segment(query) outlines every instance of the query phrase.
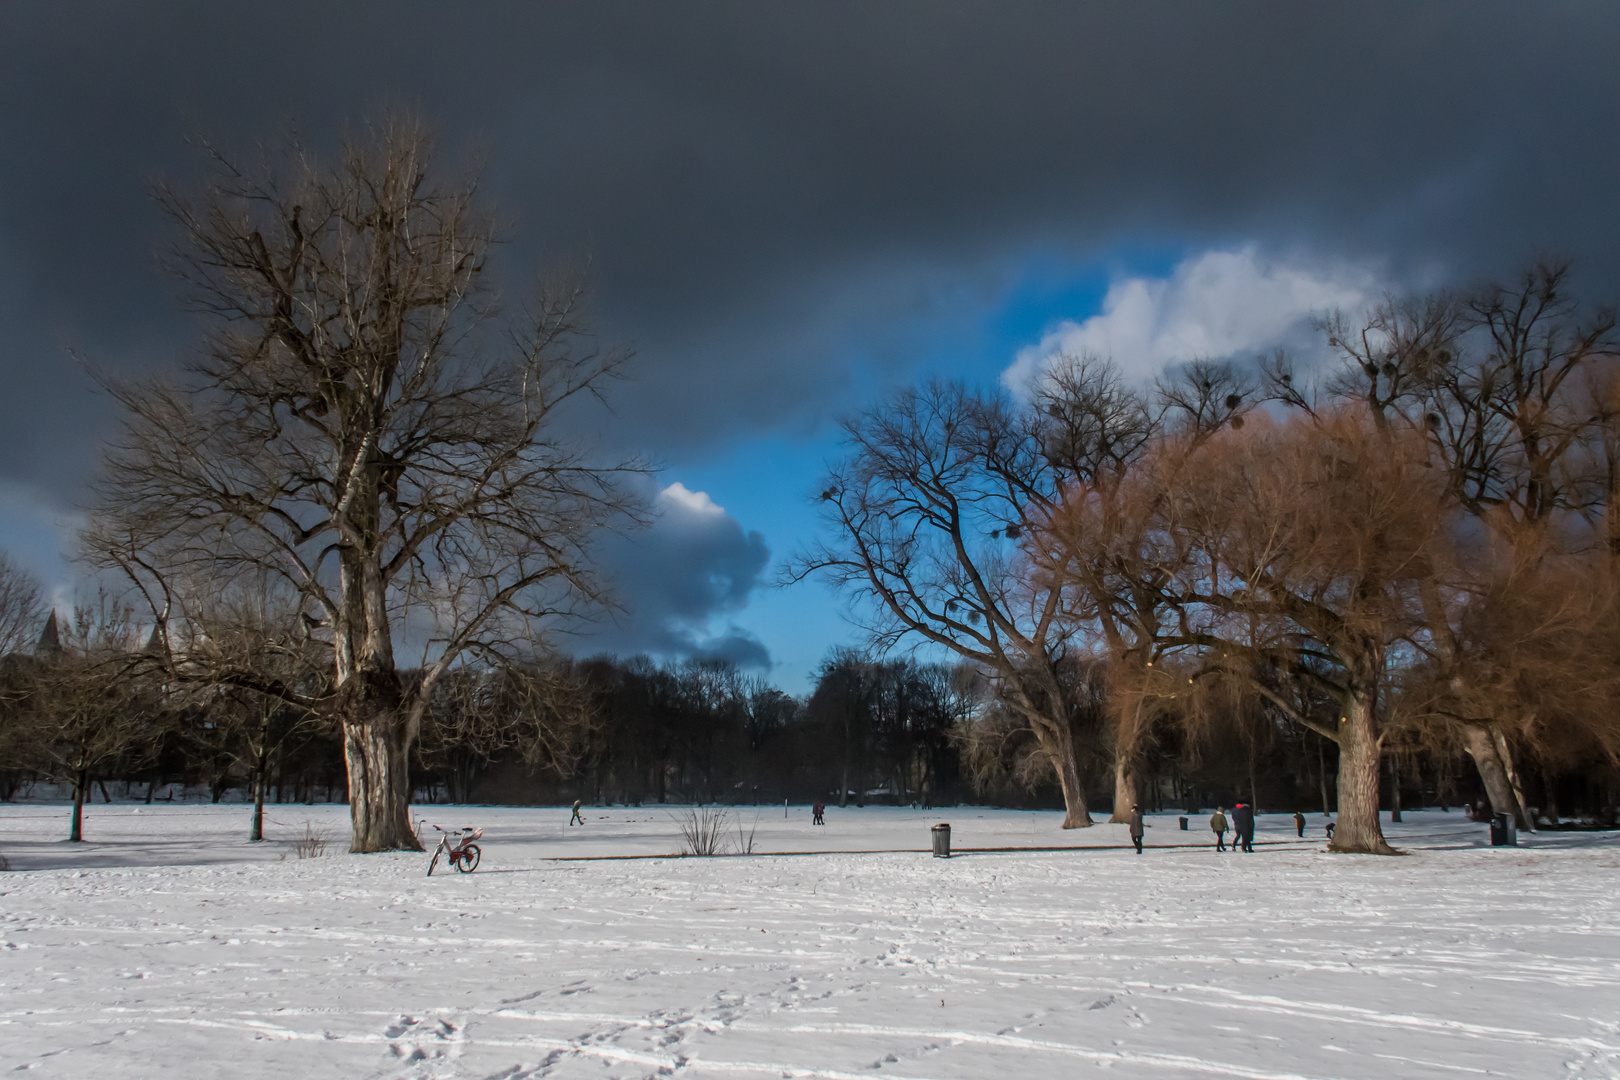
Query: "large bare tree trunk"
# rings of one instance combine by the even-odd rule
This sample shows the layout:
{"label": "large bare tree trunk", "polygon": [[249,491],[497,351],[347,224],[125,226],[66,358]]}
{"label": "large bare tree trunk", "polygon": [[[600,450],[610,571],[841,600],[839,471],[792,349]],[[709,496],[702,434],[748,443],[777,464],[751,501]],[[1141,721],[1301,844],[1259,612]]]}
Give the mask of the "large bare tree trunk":
{"label": "large bare tree trunk", "polygon": [[1116,746],[1113,805],[1110,823],[1127,823],[1130,819],[1132,807],[1138,804],[1138,779],[1134,765],[1133,755]]}
{"label": "large bare tree trunk", "polygon": [[1338,727],[1340,755],[1338,786],[1339,816],[1329,851],[1390,855],[1395,853],[1382,836],[1379,816],[1379,794],[1382,753],[1379,745],[1374,691],[1356,694]]}
{"label": "large bare tree trunk", "polygon": [[1131,808],[1139,803],[1138,773],[1137,769],[1142,732],[1142,700],[1138,696],[1135,701],[1119,709],[1115,730],[1115,761],[1114,794],[1110,823],[1129,823]]}
{"label": "large bare tree trunk", "polygon": [[1528,830],[1527,813],[1516,796],[1488,728],[1483,723],[1465,722],[1462,724],[1464,747],[1474,761],[1494,812],[1508,812],[1514,814],[1519,828]]}
{"label": "large bare tree trunk", "polygon": [[397,679],[392,673],[362,672],[350,679],[339,692],[345,697],[341,708],[352,827],[351,853],[365,853],[395,850],[424,850],[410,827],[409,804],[410,788],[409,771],[410,733]]}
{"label": "large bare tree trunk", "polygon": [[1530,813],[1523,791],[1523,786],[1517,774],[1511,749],[1501,728],[1497,723],[1491,722],[1488,726],[1498,757],[1501,763],[1514,798],[1513,804],[1520,823],[1520,827],[1532,832],[1537,831],[1534,816]]}
{"label": "large bare tree trunk", "polygon": [[1042,749],[1049,757],[1058,776],[1065,804],[1066,815],[1062,827],[1066,829],[1088,827],[1092,824],[1083,787],[1079,775],[1073,736],[1065,717],[1058,720],[1032,725]]}

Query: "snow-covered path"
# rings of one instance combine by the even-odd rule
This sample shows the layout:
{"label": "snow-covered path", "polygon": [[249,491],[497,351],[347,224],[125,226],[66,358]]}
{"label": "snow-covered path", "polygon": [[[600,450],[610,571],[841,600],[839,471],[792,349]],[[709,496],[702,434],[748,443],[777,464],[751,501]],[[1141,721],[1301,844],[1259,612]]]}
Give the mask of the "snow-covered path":
{"label": "snow-covered path", "polygon": [[[1331,857],[1296,841],[1285,819],[1265,819],[1256,853],[1222,856],[1203,846],[1129,852],[1117,825],[1062,835],[1055,815],[958,809],[927,814],[898,810],[833,811],[828,830],[761,817],[761,849],[923,847],[930,821],[952,820],[959,845],[994,847],[1087,843],[1096,850],[988,852],[941,861],[913,852],[554,862],[546,856],[657,852],[678,847],[674,825],[663,812],[592,810],[588,829],[565,830],[566,810],[428,809],[436,821],[483,824],[489,834],[478,873],[426,876],[423,855],[281,859],[285,844],[243,845],[244,808],[114,806],[94,808],[86,831],[104,842],[76,849],[54,839],[62,807],[0,807],[0,849],[18,867],[59,866],[0,875],[0,1062],[45,1078],[654,1076],[1067,1077],[1105,1067],[1120,1077],[1350,1078],[1620,1076],[1620,842],[1612,833],[1535,837],[1521,850],[1481,849],[1482,827],[1431,811],[1390,830],[1409,858]],[[275,837],[301,833],[304,819],[339,823],[343,807],[274,807]],[[1156,819],[1152,840],[1205,842],[1167,818]]]}

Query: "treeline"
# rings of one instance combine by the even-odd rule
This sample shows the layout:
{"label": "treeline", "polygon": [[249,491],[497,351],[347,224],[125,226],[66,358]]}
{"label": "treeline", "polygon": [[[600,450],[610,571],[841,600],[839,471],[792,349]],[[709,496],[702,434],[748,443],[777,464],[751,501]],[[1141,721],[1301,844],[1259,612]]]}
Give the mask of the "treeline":
{"label": "treeline", "polygon": [[[1061,807],[1062,791],[1038,740],[979,668],[873,657],[856,649],[838,648],[819,667],[811,693],[801,700],[721,660],[657,664],[647,658],[560,660],[519,668],[459,669],[436,683],[409,764],[413,802],[556,804],[580,798],[594,804],[719,803],[737,805],[822,801],[837,805],[947,805],[968,799],[1018,807]],[[31,651],[12,651],[0,665],[0,799],[26,797],[41,783],[67,789],[75,800],[71,837],[83,836],[82,806],[97,797],[165,801],[179,792],[256,802],[249,837],[261,839],[264,804],[343,800],[347,790],[341,729],[316,713],[293,708],[275,694],[211,684],[166,684],[152,635],[128,608],[103,597],[61,624],[51,613]],[[1203,698],[1195,721],[1168,711],[1163,700],[1137,754],[1137,798],[1149,809],[1196,809],[1245,799],[1267,808],[1333,811],[1337,802],[1338,747],[1284,716],[1234,697],[1227,708]],[[1388,750],[1385,807],[1469,803],[1489,797],[1464,752],[1438,745]],[[1108,664],[1076,653],[1058,667],[1071,706],[1085,789],[1105,794],[1115,772]],[[241,618],[215,625],[216,652],[257,659],[256,670],[306,680],[323,670],[320,648],[296,630]],[[1528,793],[1550,816],[1584,807],[1602,816],[1613,800],[1600,775],[1541,770],[1528,779]],[[7,567],[0,576],[14,588],[24,579]],[[13,644],[28,620],[13,620]]]}
{"label": "treeline", "polygon": [[[820,666],[814,691],[803,701],[721,660],[667,664],[603,657],[452,671],[434,682],[407,765],[414,802],[445,802],[742,803],[821,800],[841,804],[944,804],[966,796],[957,744],[983,700],[984,683],[970,668],[875,658],[840,648]],[[177,680],[159,637],[136,620],[132,609],[104,596],[63,623],[49,613],[31,650],[12,650],[0,665],[0,798],[27,796],[41,783],[71,791],[75,806],[70,837],[82,838],[82,807],[96,796],[164,800],[177,788],[256,802],[250,838],[261,839],[265,803],[339,800],[347,794],[342,730],[319,712],[295,707],[273,689],[280,677],[319,697],[324,651],[294,620],[265,619],[262,610],[213,619],[207,641],[187,643],[188,657],[209,652],[221,678]],[[22,575],[4,565],[0,577],[18,586]],[[11,638],[20,637],[27,620],[18,619]],[[261,688],[243,685],[252,671]]]}
{"label": "treeline", "polygon": [[841,805],[953,803],[966,795],[954,739],[978,702],[979,681],[967,670],[903,659],[879,660],[844,648],[833,652],[819,669],[814,690],[803,701],[720,660],[658,665],[643,656],[626,661],[600,657],[567,665],[583,706],[581,735],[568,768],[538,768],[515,755],[485,757],[465,789],[470,797],[495,801],[553,802],[579,798],[595,803],[751,803],[827,801]]}
{"label": "treeline", "polygon": [[[1097,357],[1059,357],[1020,397],[939,383],[907,391],[845,423],[849,455],[828,474],[820,496],[829,539],[797,560],[796,576],[821,575],[859,598],[877,642],[932,641],[986,672],[994,691],[978,745],[1016,760],[1015,772],[1057,779],[1073,826],[1088,825],[1099,763],[1108,762],[1113,811],[1158,799],[1166,759],[1182,767],[1215,747],[1229,758],[1225,779],[1304,795],[1311,772],[1340,810],[1335,849],[1387,853],[1376,812],[1409,786],[1426,795],[1475,789],[1525,827],[1574,807],[1608,818],[1615,802],[1620,729],[1620,359],[1612,309],[1583,310],[1561,265],[1536,265],[1514,284],[1381,303],[1360,323],[1334,313],[1319,323],[1332,362],[1306,373],[1282,352],[1251,365],[1194,361],[1139,387]],[[1290,773],[1262,781],[1261,747]]]}

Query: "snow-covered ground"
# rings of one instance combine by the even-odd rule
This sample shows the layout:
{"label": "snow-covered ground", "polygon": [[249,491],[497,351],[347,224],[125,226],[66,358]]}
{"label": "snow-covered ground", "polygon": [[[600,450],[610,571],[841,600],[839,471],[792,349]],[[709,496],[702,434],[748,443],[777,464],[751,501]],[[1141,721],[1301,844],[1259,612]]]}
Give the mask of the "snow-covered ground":
{"label": "snow-covered ground", "polygon": [[[1299,842],[1288,816],[1264,817],[1254,854],[1215,854],[1201,818],[1182,834],[1172,814],[1154,818],[1145,855],[1130,851],[1120,825],[1063,833],[1056,813],[830,809],[826,828],[812,827],[804,807],[759,809],[756,852],[801,852],[790,857],[656,858],[681,847],[669,810],[588,808],[586,827],[567,827],[567,809],[423,807],[430,822],[485,827],[484,859],[476,874],[425,873],[426,855],[347,856],[345,806],[271,806],[268,844],[246,845],[246,807],[97,805],[86,813],[87,845],[67,845],[65,806],[0,805],[0,849],[15,871],[0,876],[0,1066],[44,1077],[122,1078],[747,1077],[1066,1078],[1104,1068],[1121,1077],[1353,1078],[1620,1076],[1620,840],[1612,833],[1539,835],[1517,850],[1484,848],[1485,828],[1454,813],[1415,812],[1388,830],[1405,859],[1324,855],[1320,814]],[[299,860],[288,845],[308,824],[338,840],[339,854]],[[950,821],[957,850],[981,848],[946,861],[926,856],[929,825]]]}

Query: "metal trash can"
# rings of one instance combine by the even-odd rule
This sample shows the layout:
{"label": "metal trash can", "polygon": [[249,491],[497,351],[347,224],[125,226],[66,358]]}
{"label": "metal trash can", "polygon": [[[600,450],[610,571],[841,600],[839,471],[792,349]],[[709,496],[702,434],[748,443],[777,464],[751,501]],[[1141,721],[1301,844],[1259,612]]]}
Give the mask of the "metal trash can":
{"label": "metal trash can", "polygon": [[1507,813],[1496,813],[1492,818],[1490,824],[1490,846],[1517,846],[1516,822],[1513,816]]}
{"label": "metal trash can", "polygon": [[1188,831],[1188,817],[1184,816],[1179,816],[1179,825],[1180,831]]}
{"label": "metal trash can", "polygon": [[946,823],[941,823],[931,827],[933,856],[937,858],[951,858],[950,848],[951,826]]}

